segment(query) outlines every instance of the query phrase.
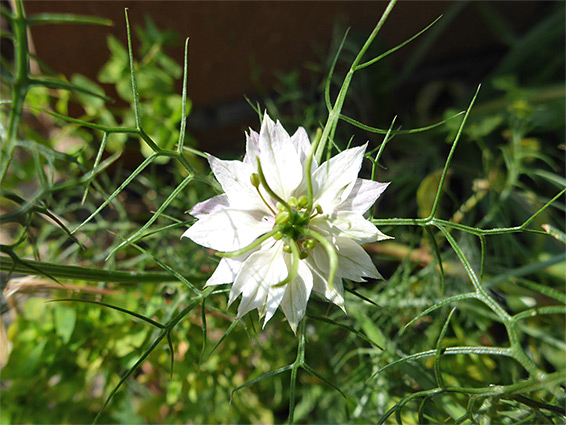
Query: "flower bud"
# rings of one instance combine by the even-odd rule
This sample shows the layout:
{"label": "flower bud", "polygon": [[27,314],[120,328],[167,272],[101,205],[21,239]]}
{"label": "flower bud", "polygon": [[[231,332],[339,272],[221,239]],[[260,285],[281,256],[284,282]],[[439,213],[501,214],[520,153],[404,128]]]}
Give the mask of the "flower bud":
{"label": "flower bud", "polygon": [[292,250],[290,246],[286,244],[283,247],[283,251],[287,253],[292,253]]}
{"label": "flower bud", "polygon": [[274,239],[277,240],[281,240],[283,236],[283,233],[281,231],[277,231],[273,236]]}
{"label": "flower bud", "polygon": [[309,203],[308,197],[304,195],[301,195],[298,200],[298,204],[300,208],[306,208],[308,205],[308,201]]}
{"label": "flower bud", "polygon": [[302,260],[307,258],[308,256],[308,252],[306,251],[300,251],[299,254],[299,258]]}
{"label": "flower bud", "polygon": [[322,207],[318,204],[316,206],[315,204],[315,209],[317,213],[318,214],[322,214],[323,212],[323,211]]}

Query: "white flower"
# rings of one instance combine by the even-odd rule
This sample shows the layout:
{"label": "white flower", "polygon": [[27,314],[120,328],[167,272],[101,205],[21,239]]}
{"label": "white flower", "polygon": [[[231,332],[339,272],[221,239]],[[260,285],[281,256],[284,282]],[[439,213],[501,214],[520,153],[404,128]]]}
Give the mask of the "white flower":
{"label": "white flower", "polygon": [[[367,145],[345,150],[319,166],[312,156],[310,141],[304,128],[299,128],[293,136],[289,136],[280,123],[274,123],[266,113],[259,134],[251,130],[247,136],[246,153],[243,161],[225,161],[209,155],[208,159],[212,170],[225,193],[195,205],[189,213],[199,220],[182,235],[199,244],[225,254],[214,273],[207,282],[206,286],[233,283],[229,299],[229,305],[242,294],[238,312],[238,318],[256,308],[265,319],[264,326],[280,305],[294,333],[303,317],[312,289],[344,310],[343,278],[361,282],[366,278],[381,278],[370,257],[360,245],[389,238],[363,216],[389,184],[357,178]],[[306,172],[313,169],[310,180]]]}

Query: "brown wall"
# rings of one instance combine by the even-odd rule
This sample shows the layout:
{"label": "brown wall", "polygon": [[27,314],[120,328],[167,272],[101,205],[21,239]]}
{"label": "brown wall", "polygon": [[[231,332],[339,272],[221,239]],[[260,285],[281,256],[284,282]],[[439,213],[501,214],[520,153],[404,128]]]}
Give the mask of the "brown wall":
{"label": "brown wall", "polygon": [[[251,76],[251,63],[259,64],[264,71],[261,75],[263,86],[270,87],[275,81],[273,70],[287,71],[301,66],[313,56],[312,45],[328,47],[334,22],[338,19],[355,31],[371,30],[385,8],[387,2],[346,2],[342,1],[294,2],[109,1],[25,1],[28,14],[44,12],[78,13],[110,18],[115,24],[113,28],[74,25],[38,26],[33,29],[35,47],[40,57],[56,71],[69,75],[77,72],[93,77],[107,58],[106,35],[110,33],[125,41],[124,7],[128,7],[132,24],[144,25],[144,15],[150,15],[158,27],[174,29],[183,37],[190,37],[190,96],[195,105],[206,105],[233,99],[244,94],[253,95],[255,88]],[[403,41],[428,24],[452,6],[452,2],[401,1],[396,6],[382,32],[389,45]],[[476,14],[466,6],[450,30],[451,37],[439,40],[432,55],[443,55],[484,45],[493,40],[493,35],[487,28],[483,28]],[[494,5],[519,26],[524,26],[531,18],[537,2],[499,2]],[[170,52],[181,63],[183,55],[180,47]],[[403,57],[411,47],[407,47],[398,57]]]}
{"label": "brown wall", "polygon": [[[242,101],[244,95],[255,96],[261,86],[269,94],[277,80],[276,72],[303,68],[306,62],[317,60],[312,48],[317,46],[323,51],[328,51],[334,25],[338,21],[359,35],[367,36],[386,7],[387,2],[321,1],[314,2],[236,1],[223,2],[200,1],[48,1],[24,1],[28,15],[43,12],[76,13],[110,18],[115,24],[111,27],[68,25],[48,25],[33,27],[33,39],[38,56],[57,72],[69,76],[74,73],[82,73],[93,79],[109,56],[105,38],[112,33],[125,44],[126,37],[124,8],[129,7],[130,22],[134,25],[144,26],[144,16],[149,15],[160,29],[173,29],[183,37],[190,37],[189,74],[189,94],[194,106],[190,131],[200,139],[206,139],[213,150],[216,144],[241,138],[242,131],[251,123],[245,120],[255,119],[251,110],[251,116],[240,120],[226,113],[217,111],[219,105]],[[480,50],[491,44],[502,42],[479,15],[475,2],[429,1],[399,1],[395,7],[380,35],[386,46],[392,46],[407,39],[442,14],[451,14],[456,6],[458,11],[454,19],[445,19],[443,34],[451,35],[438,38],[426,55],[427,60],[441,60],[463,52]],[[489,2],[494,10],[512,24],[518,35],[534,25],[545,2],[526,1]],[[209,124],[206,119],[199,122],[198,115],[203,109],[216,111],[217,117],[228,116],[228,123]],[[408,57],[415,44],[411,44],[394,55],[402,69],[404,58]],[[182,46],[167,51],[180,64],[183,58]],[[252,78],[252,69],[260,66],[259,83]]]}

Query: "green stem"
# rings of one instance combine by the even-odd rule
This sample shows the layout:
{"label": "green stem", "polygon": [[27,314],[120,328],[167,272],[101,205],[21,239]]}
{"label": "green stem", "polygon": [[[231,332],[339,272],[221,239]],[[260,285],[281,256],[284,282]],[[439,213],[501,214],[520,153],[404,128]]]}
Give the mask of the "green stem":
{"label": "green stem", "polygon": [[335,279],[338,266],[338,256],[336,251],[334,247],[328,240],[318,233],[314,231],[309,229],[303,230],[303,234],[311,237],[317,241],[323,246],[326,251],[329,258],[329,272],[327,278],[329,289],[332,291],[334,288],[334,279]]}
{"label": "green stem", "polygon": [[285,285],[291,281],[295,278],[298,272],[298,267],[300,259],[299,255],[299,251],[296,243],[293,239],[289,239],[289,245],[291,249],[292,253],[292,266],[291,270],[286,278],[282,281],[273,286],[276,287],[281,287]]}
{"label": "green stem", "polygon": [[295,392],[298,369],[304,365],[305,351],[306,320],[304,317],[299,324],[299,336],[298,341],[297,356],[295,361],[292,365],[291,374],[290,388],[289,411],[288,424],[291,425],[294,423],[295,397]]}
{"label": "green stem", "polygon": [[15,56],[14,65],[14,76],[12,90],[12,102],[11,100],[8,122],[7,136],[0,151],[0,184],[3,182],[12,158],[22,116],[24,102],[29,88],[29,56],[28,47],[27,28],[24,8],[21,0],[16,0],[16,10],[11,20],[14,36],[14,52]]}
{"label": "green stem", "polygon": [[232,258],[237,257],[246,253],[252,250],[257,247],[266,240],[273,236],[280,230],[275,229],[261,236],[245,247],[235,251],[227,252],[216,252],[216,255],[221,257],[228,258]]}
{"label": "green stem", "polygon": [[385,11],[382,14],[381,18],[361,49],[353,62],[349,71],[345,78],[337,98],[328,118],[322,135],[318,142],[312,149],[318,162],[320,163],[324,149],[328,140],[333,138],[340,115],[353,75],[358,68],[362,58],[378,34],[396,3],[397,0],[390,0]]}
{"label": "green stem", "polygon": [[10,257],[0,256],[0,270],[7,270],[13,269],[13,273],[19,273],[31,275],[40,275],[55,278],[73,280],[96,282],[110,282],[126,284],[153,283],[161,283],[178,281],[178,278],[168,273],[150,272],[139,272],[117,271],[103,270],[96,268],[90,268],[56,264],[52,263],[21,259],[17,262]]}
{"label": "green stem", "polygon": [[257,157],[258,172],[258,176],[261,184],[269,195],[282,205],[283,205],[288,212],[292,212],[292,208],[288,205],[286,201],[284,200],[273,191],[268,184],[265,178],[259,157]]}

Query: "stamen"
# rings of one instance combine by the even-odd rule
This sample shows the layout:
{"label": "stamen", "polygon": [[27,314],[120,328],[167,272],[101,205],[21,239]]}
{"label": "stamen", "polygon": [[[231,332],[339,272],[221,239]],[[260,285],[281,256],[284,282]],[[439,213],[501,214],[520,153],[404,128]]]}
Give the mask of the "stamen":
{"label": "stamen", "polygon": [[216,255],[221,257],[228,258],[232,258],[237,257],[250,251],[258,246],[266,240],[271,237],[275,235],[280,230],[275,229],[261,236],[251,243],[245,247],[235,251],[229,252],[216,252]]}
{"label": "stamen", "polygon": [[290,248],[292,255],[292,265],[291,270],[286,278],[282,281],[274,285],[274,287],[281,287],[285,285],[291,281],[295,278],[298,272],[298,268],[300,259],[300,255],[299,250],[295,242],[296,241],[291,240],[289,245],[285,245]]}
{"label": "stamen", "polygon": [[279,202],[290,212],[291,212],[291,208],[287,203],[286,201],[285,201],[272,190],[267,183],[264,175],[259,157],[257,157],[258,171],[258,176],[259,178],[261,183],[268,194],[272,196],[275,200]]}
{"label": "stamen", "polygon": [[334,279],[335,279],[338,266],[338,256],[336,251],[333,245],[325,238],[317,232],[310,229],[304,229],[303,234],[311,237],[320,243],[325,249],[329,258],[329,272],[327,278],[328,285],[330,290],[333,290]]}
{"label": "stamen", "polygon": [[323,213],[323,211],[322,207],[318,204],[315,205],[315,210],[316,212],[312,215],[311,215],[310,219],[311,219]]}
{"label": "stamen", "polygon": [[252,185],[257,189],[258,194],[264,203],[268,208],[274,215],[276,214],[274,210],[272,208],[267,202],[261,193],[259,189],[260,181],[258,174],[254,173],[250,176],[250,181]]}

